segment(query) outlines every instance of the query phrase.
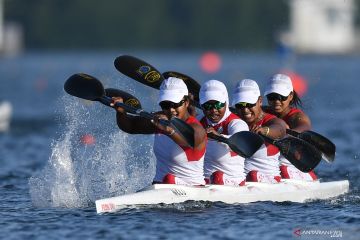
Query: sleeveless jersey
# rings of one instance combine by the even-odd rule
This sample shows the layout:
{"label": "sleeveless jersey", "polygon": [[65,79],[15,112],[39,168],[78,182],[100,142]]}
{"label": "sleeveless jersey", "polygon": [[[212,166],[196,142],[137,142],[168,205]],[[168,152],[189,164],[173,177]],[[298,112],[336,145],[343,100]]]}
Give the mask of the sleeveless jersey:
{"label": "sleeveless jersey", "polygon": [[[238,178],[242,180],[245,179],[244,166],[244,158],[240,156],[231,150],[227,144],[219,142],[215,140],[208,140],[205,156],[204,169],[205,177],[210,179],[210,175],[217,171],[221,171],[226,175],[232,178]],[[242,131],[248,131],[249,129],[246,123],[242,120],[236,115],[231,112],[228,117],[222,121],[213,126],[214,129],[225,137],[227,138],[231,136],[235,133]],[[208,125],[206,117],[203,117],[200,122],[205,129]]]}
{"label": "sleeveless jersey", "polygon": [[[265,142],[255,154],[249,158],[246,159],[245,164],[245,171],[247,175],[251,171],[255,170],[264,174],[274,176],[280,176],[279,163],[278,159],[280,154],[279,149],[275,146],[271,144]],[[262,126],[269,121],[277,117],[273,115],[266,112],[264,118],[255,124],[258,126]]]}
{"label": "sleeveless jersey", "polygon": [[[190,185],[200,185],[205,184],[204,179],[203,164],[204,166],[204,157],[206,148],[199,150],[193,149],[190,147],[184,147],[180,146],[176,143],[170,138],[166,135],[159,131],[155,133],[154,145],[153,149],[157,160],[156,173],[154,180],[156,182],[163,182],[164,177],[169,173],[182,180]],[[190,116],[186,121],[188,123],[195,123],[201,125],[199,121],[194,117]]]}
{"label": "sleeveless jersey", "polygon": [[291,117],[296,114],[299,113],[304,113],[299,109],[295,108],[291,108],[290,111],[281,119],[283,120],[288,124],[286,125],[291,126],[289,125],[290,121],[290,117]]}

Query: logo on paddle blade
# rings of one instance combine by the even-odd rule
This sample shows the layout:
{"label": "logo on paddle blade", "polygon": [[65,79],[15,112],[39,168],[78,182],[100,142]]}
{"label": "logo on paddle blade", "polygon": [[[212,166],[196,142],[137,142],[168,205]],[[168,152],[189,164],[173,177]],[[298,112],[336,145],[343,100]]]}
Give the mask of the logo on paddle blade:
{"label": "logo on paddle blade", "polygon": [[152,83],[159,81],[161,78],[160,72],[159,74],[157,71],[152,71],[148,73],[147,73],[144,78],[145,78],[146,81]]}
{"label": "logo on paddle blade", "polygon": [[131,98],[127,100],[126,99],[125,104],[128,105],[132,106],[136,108],[140,108],[140,103],[137,99]]}
{"label": "logo on paddle blade", "polygon": [[86,79],[94,79],[92,77],[84,73],[78,73],[78,75]]}
{"label": "logo on paddle blade", "polygon": [[149,66],[142,66],[136,71],[141,75],[143,75],[147,73],[151,70],[151,67]]}
{"label": "logo on paddle blade", "polygon": [[149,66],[143,65],[145,66],[141,66],[137,71],[141,76],[145,76],[143,77],[147,82],[152,83],[159,81],[161,78],[161,74],[155,70],[151,70],[151,67]]}

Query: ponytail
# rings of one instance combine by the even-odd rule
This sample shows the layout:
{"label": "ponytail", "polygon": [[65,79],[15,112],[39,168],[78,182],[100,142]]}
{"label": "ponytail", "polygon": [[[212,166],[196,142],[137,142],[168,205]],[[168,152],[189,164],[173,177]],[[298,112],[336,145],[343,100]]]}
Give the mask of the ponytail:
{"label": "ponytail", "polygon": [[293,91],[293,98],[290,103],[291,106],[298,108],[303,108],[303,105],[301,100],[299,96],[296,92],[297,91]]}

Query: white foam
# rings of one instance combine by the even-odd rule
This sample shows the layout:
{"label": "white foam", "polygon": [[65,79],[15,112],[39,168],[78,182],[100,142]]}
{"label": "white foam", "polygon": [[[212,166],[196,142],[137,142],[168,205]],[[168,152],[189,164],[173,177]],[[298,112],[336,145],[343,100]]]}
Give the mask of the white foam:
{"label": "white foam", "polygon": [[[68,97],[64,97],[61,102],[65,106],[66,120],[65,129],[60,138],[52,143],[52,153],[44,168],[32,176],[29,181],[31,198],[34,206],[43,207],[59,207],[74,208],[83,207],[93,204],[96,199],[114,196],[136,191],[151,183],[155,170],[155,163],[152,151],[152,137],[144,135],[129,135],[119,130],[116,124],[113,110],[104,107],[99,104],[95,105],[84,104],[80,101],[69,100]],[[87,131],[95,134],[96,145],[83,145],[79,140],[81,135]]]}

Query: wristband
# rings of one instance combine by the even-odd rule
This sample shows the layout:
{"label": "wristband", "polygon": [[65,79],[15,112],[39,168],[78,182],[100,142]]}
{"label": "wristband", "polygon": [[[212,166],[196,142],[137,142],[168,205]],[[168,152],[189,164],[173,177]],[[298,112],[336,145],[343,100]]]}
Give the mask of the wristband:
{"label": "wristband", "polygon": [[268,136],[269,132],[270,132],[270,128],[266,126],[267,127],[263,127],[266,128],[266,131],[264,135],[267,136]]}

